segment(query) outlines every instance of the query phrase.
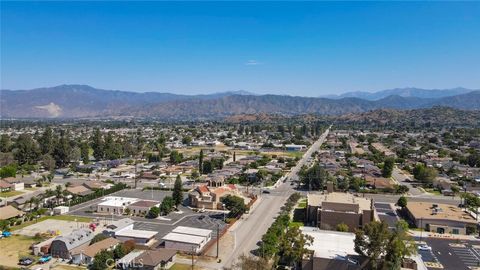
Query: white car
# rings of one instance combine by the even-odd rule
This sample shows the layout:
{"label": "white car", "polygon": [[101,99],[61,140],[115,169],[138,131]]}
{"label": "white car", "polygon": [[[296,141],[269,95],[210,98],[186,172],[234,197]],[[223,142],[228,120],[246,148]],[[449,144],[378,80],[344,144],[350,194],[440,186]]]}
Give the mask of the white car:
{"label": "white car", "polygon": [[418,249],[422,251],[431,251],[432,249],[431,247],[425,244],[426,245],[422,245],[418,246]]}

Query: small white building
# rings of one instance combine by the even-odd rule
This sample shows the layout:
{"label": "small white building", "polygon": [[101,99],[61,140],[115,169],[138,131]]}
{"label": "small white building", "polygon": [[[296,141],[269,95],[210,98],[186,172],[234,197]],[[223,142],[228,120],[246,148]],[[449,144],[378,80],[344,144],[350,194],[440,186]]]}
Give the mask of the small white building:
{"label": "small white building", "polygon": [[67,206],[58,206],[54,208],[53,207],[53,211],[54,215],[60,215],[65,214],[69,212],[69,207]]}

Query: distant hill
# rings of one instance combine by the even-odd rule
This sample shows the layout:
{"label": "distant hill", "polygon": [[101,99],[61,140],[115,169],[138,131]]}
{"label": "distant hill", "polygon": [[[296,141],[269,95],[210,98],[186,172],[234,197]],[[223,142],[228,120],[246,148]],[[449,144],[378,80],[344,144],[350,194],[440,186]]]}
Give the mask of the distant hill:
{"label": "distant hill", "polygon": [[362,113],[342,115],[334,119],[336,125],[346,124],[367,125],[376,125],[380,126],[385,125],[392,126],[396,126],[408,128],[428,124],[436,126],[467,126],[480,127],[480,110],[472,111],[456,109],[445,107],[435,106],[435,107],[423,109],[403,110],[381,109]]}
{"label": "distant hill", "polygon": [[399,88],[384,90],[376,92],[357,91],[353,92],[349,92],[338,95],[333,95],[323,96],[328,98],[337,99],[348,97],[352,97],[364,99],[369,100],[379,100],[385,98],[389,96],[396,95],[403,97],[408,97],[427,98],[425,99],[433,98],[433,99],[446,97],[458,95],[467,93],[477,90],[468,89],[458,87],[460,88],[446,89],[431,89],[409,88]]}
{"label": "distant hill", "polygon": [[0,117],[5,118],[101,118],[120,117],[124,118],[135,117],[176,120],[217,119],[240,114],[267,114],[290,115],[310,114],[325,115],[339,115],[351,113],[359,113],[379,109],[406,109],[429,108],[436,106],[447,106],[460,109],[471,110],[480,110],[480,91],[475,91],[448,97],[434,98],[405,97],[398,95],[390,95],[377,100],[371,100],[348,97],[338,99],[303,97],[275,95],[254,95],[243,91],[218,93],[206,95],[179,95],[167,93],[148,92],[144,93],[98,89],[84,85],[62,85],[54,87],[25,90],[0,90]]}

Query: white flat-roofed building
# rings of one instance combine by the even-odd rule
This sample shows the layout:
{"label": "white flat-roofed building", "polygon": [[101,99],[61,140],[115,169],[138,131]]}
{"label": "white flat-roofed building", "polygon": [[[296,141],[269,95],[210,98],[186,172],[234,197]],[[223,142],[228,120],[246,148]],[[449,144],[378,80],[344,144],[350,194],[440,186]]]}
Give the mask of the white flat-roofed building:
{"label": "white flat-roofed building", "polygon": [[178,226],[171,232],[175,233],[184,234],[188,235],[199,236],[207,238],[207,241],[211,239],[212,231],[212,230],[198,228],[182,226]]}
{"label": "white flat-roofed building", "polygon": [[196,253],[200,252],[207,242],[208,242],[206,238],[201,236],[190,235],[177,233],[169,233],[162,238],[165,244],[165,248],[172,249],[189,252],[193,251]]}
{"label": "white flat-roofed building", "polygon": [[97,212],[100,213],[118,215],[122,215],[127,207],[132,204],[140,200],[136,198],[121,197],[109,196],[103,199],[102,202],[97,205]]}
{"label": "white flat-roofed building", "polygon": [[129,229],[126,229],[115,232],[115,237],[119,240],[124,242],[128,240],[134,240],[137,244],[142,245],[150,245],[154,242],[154,238],[157,233],[159,232],[153,231],[141,230]]}
{"label": "white flat-roofed building", "polygon": [[304,235],[310,235],[313,239],[312,245],[305,247],[313,252],[312,255],[303,259],[302,264],[302,269],[309,270],[313,269],[318,270],[324,270],[335,269],[339,270],[348,269],[356,270],[362,269],[362,264],[365,258],[359,256],[354,247],[355,233],[322,230],[316,227],[301,227],[300,229]]}

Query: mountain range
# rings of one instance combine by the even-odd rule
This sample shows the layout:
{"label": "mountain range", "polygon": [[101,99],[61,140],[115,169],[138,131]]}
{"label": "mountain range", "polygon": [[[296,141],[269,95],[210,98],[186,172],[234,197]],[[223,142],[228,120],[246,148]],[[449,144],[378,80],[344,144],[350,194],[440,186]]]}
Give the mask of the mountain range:
{"label": "mountain range", "polygon": [[436,106],[446,106],[458,109],[469,110],[480,110],[480,91],[460,88],[441,90],[429,90],[421,89],[417,92],[414,88],[379,91],[378,98],[368,97],[349,97],[323,98],[277,95],[257,95],[244,91],[238,91],[199,95],[181,95],[169,93],[145,92],[145,93],[98,89],[85,85],[62,85],[53,87],[41,88],[29,90],[0,90],[0,118],[127,118],[136,117],[175,120],[219,119],[238,114],[259,114],[264,113],[271,114],[292,115],[307,114],[336,115],[365,112],[377,109],[405,109],[428,108]]}
{"label": "mountain range", "polygon": [[369,100],[379,100],[387,97],[393,95],[397,95],[403,97],[433,98],[440,98],[464,94],[477,90],[468,89],[460,87],[449,89],[426,89],[407,87],[409,88],[399,88],[383,90],[375,92],[360,91],[348,92],[337,95],[326,95],[321,97],[334,99],[338,99],[342,98],[351,97],[359,98]]}

